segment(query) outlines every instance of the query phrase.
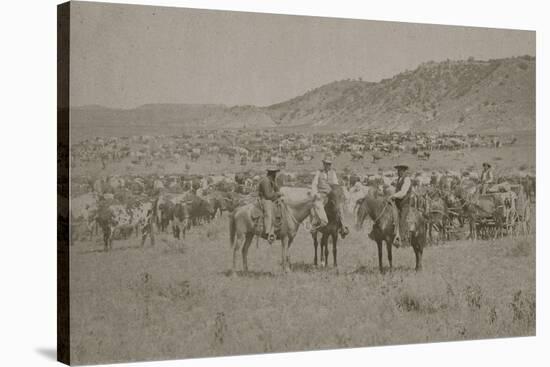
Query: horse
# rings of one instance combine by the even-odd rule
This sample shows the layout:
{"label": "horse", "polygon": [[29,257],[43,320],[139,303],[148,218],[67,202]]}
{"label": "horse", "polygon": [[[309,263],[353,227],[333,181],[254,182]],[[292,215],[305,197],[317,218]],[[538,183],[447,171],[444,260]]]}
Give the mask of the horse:
{"label": "horse", "polygon": [[426,242],[426,222],[424,216],[414,207],[409,209],[406,215],[406,223],[410,241],[410,243],[414,251],[416,264],[415,269],[417,271],[422,271],[422,260],[423,250],[425,246]]}
{"label": "horse", "polygon": [[320,257],[321,265],[325,267],[328,265],[328,244],[329,236],[332,240],[333,248],[333,266],[337,268],[337,247],[338,235],[339,229],[343,240],[347,234],[346,229],[342,227],[342,218],[346,201],[344,187],[339,185],[331,185],[331,190],[327,196],[327,202],[324,207],[328,222],[327,225],[318,228],[311,233],[313,239],[314,249],[314,265],[318,266],[317,248],[319,243],[317,237],[319,232],[322,234],[321,239]]}
{"label": "horse", "polygon": [[449,234],[446,227],[449,222],[449,216],[447,204],[440,194],[439,190],[436,189],[431,192],[424,193],[420,199],[420,205],[416,208],[422,211],[427,222],[427,236],[432,243],[434,239],[433,232],[434,227],[438,233],[438,241],[442,238],[445,240],[449,240]]}
{"label": "horse", "polygon": [[364,185],[360,182],[356,182],[348,191],[346,207],[347,212],[351,213],[355,216],[357,208],[358,207],[357,202],[365,196],[369,190],[369,186]]}
{"label": "horse", "polygon": [[[281,243],[281,249],[282,269],[284,273],[290,271],[290,256],[289,249],[300,226],[304,219],[308,217],[312,208],[322,206],[322,201],[318,195],[309,193],[307,190],[306,195],[293,193],[294,198],[289,198],[285,194],[282,199],[282,223],[281,228],[276,234]],[[242,248],[242,255],[243,271],[248,273],[247,257],[247,253],[254,236],[262,236],[258,233],[253,216],[253,211],[257,208],[255,203],[250,203],[239,207],[232,212],[229,217],[229,223],[230,245],[233,251],[233,272],[236,272],[237,262],[238,250]],[[285,193],[282,188],[281,192]]]}
{"label": "horse", "polygon": [[[384,274],[382,247],[385,241],[390,271],[392,270],[392,248],[395,238],[395,232],[394,217],[392,211],[391,204],[387,197],[378,197],[375,190],[369,190],[369,192],[360,202],[356,220],[356,227],[359,231],[368,215],[374,223],[369,237],[377,243],[379,268],[380,272]],[[411,238],[411,245],[414,251],[416,259],[416,271],[422,270],[422,259],[423,249],[425,245],[425,221],[420,212],[411,207],[406,214],[406,219],[407,229]]]}

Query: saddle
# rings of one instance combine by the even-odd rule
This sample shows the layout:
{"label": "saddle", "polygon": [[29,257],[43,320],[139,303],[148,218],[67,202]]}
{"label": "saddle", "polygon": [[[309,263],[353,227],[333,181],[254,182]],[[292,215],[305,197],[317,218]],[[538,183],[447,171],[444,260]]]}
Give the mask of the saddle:
{"label": "saddle", "polygon": [[[266,240],[268,235],[265,231],[264,218],[264,211],[265,209],[261,199],[257,199],[253,205],[251,211],[251,217],[254,223],[255,233]],[[271,217],[273,221],[272,225],[276,238],[279,239],[283,221],[282,209],[281,204],[282,206],[282,201],[274,201],[272,207],[272,213]]]}

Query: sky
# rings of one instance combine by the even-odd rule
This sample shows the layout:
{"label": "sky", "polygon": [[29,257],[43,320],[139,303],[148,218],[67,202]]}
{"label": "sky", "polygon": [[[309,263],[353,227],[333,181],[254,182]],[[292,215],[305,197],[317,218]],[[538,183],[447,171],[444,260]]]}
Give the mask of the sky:
{"label": "sky", "polygon": [[471,56],[479,60],[525,55],[535,56],[535,32],[510,30],[327,18],[204,10],[178,8],[79,2],[72,2],[71,14],[70,89],[71,106],[98,105],[115,108],[131,108],[150,103],[176,103],[242,105],[264,106],[284,101],[327,83],[348,78],[377,82],[406,70],[414,70],[421,62],[466,59]]}

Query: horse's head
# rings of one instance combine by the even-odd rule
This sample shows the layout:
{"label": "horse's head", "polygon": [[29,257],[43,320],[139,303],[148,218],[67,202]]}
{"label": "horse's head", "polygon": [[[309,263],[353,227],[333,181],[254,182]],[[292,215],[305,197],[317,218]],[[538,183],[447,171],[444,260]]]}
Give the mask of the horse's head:
{"label": "horse's head", "polygon": [[422,215],[419,211],[414,209],[415,208],[410,208],[410,209],[407,214],[406,219],[406,225],[409,233],[414,234],[415,234],[419,231],[424,229],[424,223]]}
{"label": "horse's head", "polygon": [[374,220],[373,214],[374,216],[377,209],[379,211],[381,203],[386,199],[379,198],[379,194],[375,187],[371,189],[369,189],[365,196],[357,200],[355,210],[355,226],[358,231],[362,228],[364,221],[369,217]]}
{"label": "horse's head", "polygon": [[366,201],[366,197],[363,198],[359,199],[358,198],[356,205],[356,209],[355,224],[356,230],[360,231],[362,227],[365,220],[367,216],[368,209]]}
{"label": "horse's head", "polygon": [[459,196],[454,192],[447,192],[445,196],[445,200],[448,206],[451,207],[455,207],[459,206]]}
{"label": "horse's head", "polygon": [[387,196],[391,195],[396,192],[395,187],[395,186],[388,185],[384,185],[378,190],[382,195]]}
{"label": "horse's head", "polygon": [[331,190],[327,197],[328,199],[329,208],[331,208],[335,211],[334,213],[337,217],[342,218],[346,201],[346,194],[343,186],[339,185],[331,185]]}

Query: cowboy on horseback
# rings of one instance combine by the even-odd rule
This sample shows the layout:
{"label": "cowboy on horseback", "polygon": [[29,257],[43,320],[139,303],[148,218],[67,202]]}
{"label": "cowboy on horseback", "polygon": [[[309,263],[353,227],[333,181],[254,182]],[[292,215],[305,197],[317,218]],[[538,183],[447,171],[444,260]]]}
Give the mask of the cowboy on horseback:
{"label": "cowboy on horseback", "polygon": [[[333,160],[331,155],[327,154],[322,160],[323,168],[317,171],[312,183],[312,193],[319,196],[322,201],[322,205],[317,206],[314,215],[311,217],[318,221],[312,226],[311,233],[315,232],[317,228],[326,226],[328,223],[328,219],[324,207],[328,200],[328,194],[332,191],[331,185],[338,185],[339,183],[335,170],[332,167]],[[343,232],[348,231],[346,226],[344,225],[342,217],[340,220],[340,227]]]}
{"label": "cowboy on horseback", "polygon": [[406,216],[410,207],[410,200],[412,188],[411,180],[407,173],[408,169],[407,165],[402,164],[393,167],[397,169],[398,177],[396,184],[396,192],[388,198],[393,201],[394,205],[392,205],[394,217],[395,229],[395,238],[394,243],[398,248],[403,242],[403,229],[406,228]]}
{"label": "cowboy on horseback", "polygon": [[279,171],[278,167],[268,167],[266,176],[259,182],[258,191],[259,196],[262,206],[264,222],[264,229],[267,236],[268,243],[271,245],[276,238],[274,231],[273,215],[275,206],[275,202],[283,195],[279,192],[279,188],[276,182],[276,176]]}
{"label": "cowboy on horseback", "polygon": [[490,163],[486,162],[485,161],[482,165],[483,169],[480,180],[480,190],[482,195],[485,195],[490,184],[493,184],[494,180],[494,177],[492,168]]}

